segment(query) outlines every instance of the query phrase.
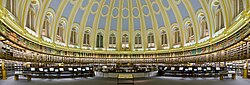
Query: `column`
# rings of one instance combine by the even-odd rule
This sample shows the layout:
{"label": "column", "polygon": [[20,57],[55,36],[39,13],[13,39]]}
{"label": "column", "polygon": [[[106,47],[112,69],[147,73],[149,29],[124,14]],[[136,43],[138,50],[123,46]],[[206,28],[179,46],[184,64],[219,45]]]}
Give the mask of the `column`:
{"label": "column", "polygon": [[7,73],[6,72],[4,59],[2,59],[2,64],[1,62],[2,66],[2,80],[7,80]]}

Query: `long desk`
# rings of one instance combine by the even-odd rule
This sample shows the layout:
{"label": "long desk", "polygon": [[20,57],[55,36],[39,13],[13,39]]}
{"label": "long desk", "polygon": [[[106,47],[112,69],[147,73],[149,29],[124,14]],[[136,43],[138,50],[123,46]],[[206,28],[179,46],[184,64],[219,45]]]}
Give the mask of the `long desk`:
{"label": "long desk", "polygon": [[68,78],[83,77],[92,77],[94,76],[94,72],[92,67],[49,67],[39,68],[35,68],[31,67],[33,68],[28,68],[30,69],[29,71],[31,74],[32,78]]}
{"label": "long desk", "polygon": [[163,73],[164,76],[168,76],[181,77],[218,77],[221,75],[218,73],[226,71],[225,68],[226,67],[207,67],[191,66],[165,66],[167,67],[162,67]]}

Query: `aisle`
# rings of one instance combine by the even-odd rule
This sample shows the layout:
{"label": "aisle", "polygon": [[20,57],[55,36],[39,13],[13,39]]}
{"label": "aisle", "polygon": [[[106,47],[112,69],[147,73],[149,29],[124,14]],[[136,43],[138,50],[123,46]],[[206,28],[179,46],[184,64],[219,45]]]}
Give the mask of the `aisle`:
{"label": "aisle", "polygon": [[[220,79],[210,78],[189,78],[171,77],[154,77],[152,78],[140,79],[136,79],[135,84],[136,85],[249,85],[250,83],[250,79],[243,79],[239,77],[238,76],[237,80],[226,79],[223,81],[218,80]],[[36,79],[33,78],[31,82],[28,82],[25,80],[14,81],[12,76],[6,80],[0,80],[0,85],[116,85],[116,79],[104,78],[78,78],[70,79],[72,78],[60,79],[40,79],[36,78]]]}

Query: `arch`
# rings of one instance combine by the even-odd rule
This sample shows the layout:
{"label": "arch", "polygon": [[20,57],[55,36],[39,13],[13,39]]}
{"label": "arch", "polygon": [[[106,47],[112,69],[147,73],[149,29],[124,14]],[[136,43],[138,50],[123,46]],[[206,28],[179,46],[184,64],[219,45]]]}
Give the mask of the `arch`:
{"label": "arch", "polygon": [[79,44],[77,43],[78,41],[77,37],[79,36],[77,36],[78,28],[77,27],[73,27],[71,30],[70,43],[70,44],[75,45]]}
{"label": "arch", "polygon": [[12,16],[13,14],[16,18],[17,15],[17,11],[16,13],[17,9],[17,4],[18,4],[16,0],[6,0],[6,8],[11,14],[12,12]]}
{"label": "arch", "polygon": [[202,12],[201,14],[199,14],[198,18],[199,22],[198,20],[200,31],[200,39],[204,38],[209,36],[209,31],[208,24],[206,20],[206,18]]}
{"label": "arch", "polygon": [[161,46],[164,47],[168,47],[167,32],[165,30],[161,30]]}
{"label": "arch", "polygon": [[142,48],[142,43],[141,34],[140,33],[136,33],[135,38],[135,48],[134,46],[135,49]]}
{"label": "arch", "polygon": [[111,33],[109,37],[109,48],[116,48],[116,35],[113,33]]}
{"label": "arch", "polygon": [[211,8],[212,14],[214,18],[214,22],[215,28],[213,29],[214,33],[219,31],[220,30],[225,27],[224,24],[224,19],[221,6],[219,1],[216,0],[211,3]]}
{"label": "arch", "polygon": [[64,42],[64,37],[65,31],[66,23],[62,21],[61,23],[60,21],[57,31],[56,40],[57,42],[61,42],[64,43],[65,41]]}
{"label": "arch", "polygon": [[233,18],[236,18],[244,9],[244,5],[243,0],[233,0],[232,3],[233,3],[232,8],[233,6]]}
{"label": "arch", "polygon": [[181,43],[181,39],[180,32],[179,28],[175,27],[173,29],[174,36],[173,40],[174,38],[173,43],[173,45],[180,45]]}
{"label": "arch", "polygon": [[25,26],[35,32],[37,32],[37,28],[36,30],[35,26],[36,28],[35,24],[37,20],[36,21],[37,14],[38,8],[39,10],[39,6],[38,2],[33,2],[35,3],[31,3],[28,9],[28,13],[26,19],[26,25]]}
{"label": "arch", "polygon": [[122,48],[124,49],[128,49],[129,47],[129,35],[126,33],[125,32],[122,36]]}
{"label": "arch", "polygon": [[90,47],[90,32],[91,31],[88,30],[84,31],[83,40],[83,46],[88,47]]}
{"label": "arch", "polygon": [[45,18],[43,25],[42,29],[41,33],[42,31],[41,35],[45,37],[50,38],[50,33],[52,21],[53,17],[52,14],[48,12],[45,17]]}
{"label": "arch", "polygon": [[185,24],[186,31],[185,35],[186,34],[185,38],[186,37],[185,41],[186,39],[186,43],[194,42],[195,38],[194,35],[195,37],[194,33],[193,24],[189,21],[188,20]]}
{"label": "arch", "polygon": [[[60,19],[60,23],[59,23],[57,28],[55,28],[55,34],[53,35],[53,37],[56,37],[54,38],[57,43],[58,41],[60,42],[61,41],[62,43],[66,43],[66,26],[67,26],[67,19],[63,18]],[[61,23],[61,27],[59,27]],[[58,32],[61,32],[61,33],[58,33]],[[59,39],[62,38],[62,39]],[[60,28],[60,29],[59,28]],[[55,34],[56,34],[56,35]],[[60,35],[60,36],[59,36]],[[61,40],[62,40],[62,41]]]}
{"label": "arch", "polygon": [[97,33],[96,44],[96,48],[103,48],[103,34],[100,32]]}
{"label": "arch", "polygon": [[150,34],[149,32],[147,37],[148,41],[148,48],[154,48],[155,46],[155,41],[154,43],[155,38],[154,40],[154,34],[150,32]]}

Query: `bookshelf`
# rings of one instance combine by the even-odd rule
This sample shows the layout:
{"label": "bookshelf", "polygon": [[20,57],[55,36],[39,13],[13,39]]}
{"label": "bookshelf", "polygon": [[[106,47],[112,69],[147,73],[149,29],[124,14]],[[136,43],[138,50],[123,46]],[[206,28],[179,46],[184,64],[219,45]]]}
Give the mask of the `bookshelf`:
{"label": "bookshelf", "polygon": [[51,63],[79,64],[86,64],[97,63],[102,64],[118,62],[123,63],[129,62],[132,63],[164,63],[168,64],[173,63],[177,64],[180,63],[195,63],[212,62],[229,61],[245,59],[249,59],[249,52],[250,48],[249,46],[249,42],[244,41],[244,38],[248,36],[248,32],[249,28],[246,26],[242,28],[238,31],[222,40],[216,41],[204,46],[200,47],[198,46],[192,49],[185,50],[177,50],[166,52],[162,52],[160,51],[156,53],[147,53],[129,54],[123,53],[113,54],[95,53],[90,51],[88,52],[77,52],[61,50],[47,46],[42,45],[38,43],[31,41],[17,34],[2,23],[0,23],[2,28],[0,32],[1,36],[5,38],[5,40],[0,41],[5,46],[1,46],[2,52],[0,52],[1,56],[0,55],[1,59],[12,60],[17,61],[28,62]]}

